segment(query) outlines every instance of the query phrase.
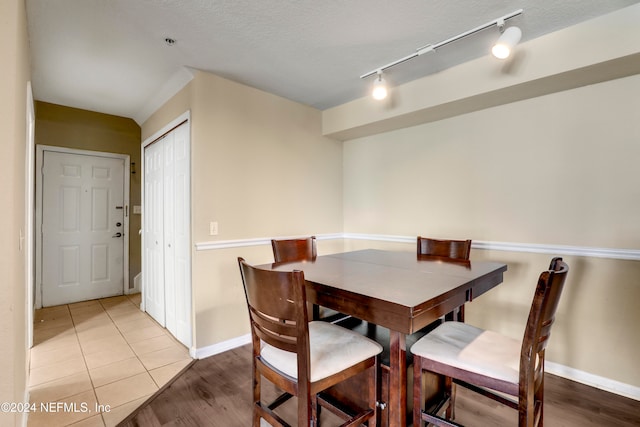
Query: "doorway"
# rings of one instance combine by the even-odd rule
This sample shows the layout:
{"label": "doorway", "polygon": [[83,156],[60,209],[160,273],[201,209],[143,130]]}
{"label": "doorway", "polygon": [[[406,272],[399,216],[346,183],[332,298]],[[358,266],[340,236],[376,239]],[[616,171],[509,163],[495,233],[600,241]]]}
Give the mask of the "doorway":
{"label": "doorway", "polygon": [[192,341],[191,234],[191,212],[190,131],[189,112],[168,125],[143,143],[142,228],[142,293],[143,309],[177,338],[182,343],[190,349]]}
{"label": "doorway", "polygon": [[38,308],[58,305],[124,294],[128,275],[129,179],[129,155],[116,154],[38,145],[37,150],[36,201],[36,304]]}

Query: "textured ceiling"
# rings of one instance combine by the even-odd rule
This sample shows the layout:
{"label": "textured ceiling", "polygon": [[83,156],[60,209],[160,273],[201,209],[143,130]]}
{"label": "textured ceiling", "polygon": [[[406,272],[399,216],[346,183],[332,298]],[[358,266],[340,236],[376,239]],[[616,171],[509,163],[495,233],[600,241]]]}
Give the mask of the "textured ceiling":
{"label": "textured ceiling", "polygon": [[[525,41],[639,2],[627,0],[400,0],[356,0],[342,1],[286,0],[27,0],[34,97],[38,100],[133,118],[140,122],[147,118],[158,94],[187,80],[185,67],[200,69],[322,110],[366,95],[372,79],[359,80],[360,75],[407,55],[426,44],[439,42],[521,8],[525,12],[507,23],[521,27]],[[395,84],[403,83],[487,54],[499,31],[492,28],[390,69],[387,78]],[[164,41],[167,36],[177,42],[169,47]]]}

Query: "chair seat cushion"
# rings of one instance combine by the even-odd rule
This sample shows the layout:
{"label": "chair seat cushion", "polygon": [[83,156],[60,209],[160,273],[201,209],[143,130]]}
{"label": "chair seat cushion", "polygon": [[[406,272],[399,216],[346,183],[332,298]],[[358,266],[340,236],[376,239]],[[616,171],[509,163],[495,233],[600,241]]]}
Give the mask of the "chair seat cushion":
{"label": "chair seat cushion", "polygon": [[[382,351],[382,346],[376,342],[353,331],[323,321],[314,321],[309,323],[310,359],[310,381],[314,382],[330,376],[378,354]],[[281,372],[289,376],[297,379],[297,355],[265,344],[260,352],[262,360]]]}
{"label": "chair seat cushion", "polygon": [[511,383],[516,385],[519,380],[519,369],[521,342],[492,331],[485,330],[463,323],[453,321],[444,323],[422,338],[411,347],[411,352],[415,355],[454,367]]}

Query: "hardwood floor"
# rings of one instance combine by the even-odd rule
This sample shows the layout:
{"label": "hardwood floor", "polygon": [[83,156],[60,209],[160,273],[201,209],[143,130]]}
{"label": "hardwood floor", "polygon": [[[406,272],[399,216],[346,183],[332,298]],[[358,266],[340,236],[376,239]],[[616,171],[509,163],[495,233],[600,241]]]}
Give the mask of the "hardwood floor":
{"label": "hardwood floor", "polygon": [[[175,381],[161,390],[119,425],[125,427],[143,426],[147,427],[162,426],[194,426],[247,427],[251,425],[251,346],[245,346],[205,359],[196,361],[176,377]],[[545,378],[545,427],[640,427],[640,402],[609,393],[548,374]],[[516,412],[463,389],[458,390],[456,408],[456,420],[468,427],[494,427],[517,426]],[[324,410],[322,426],[327,427],[337,426],[341,423]],[[295,419],[295,403],[293,398],[283,415],[287,419]],[[262,393],[276,395],[273,387],[267,386]]]}

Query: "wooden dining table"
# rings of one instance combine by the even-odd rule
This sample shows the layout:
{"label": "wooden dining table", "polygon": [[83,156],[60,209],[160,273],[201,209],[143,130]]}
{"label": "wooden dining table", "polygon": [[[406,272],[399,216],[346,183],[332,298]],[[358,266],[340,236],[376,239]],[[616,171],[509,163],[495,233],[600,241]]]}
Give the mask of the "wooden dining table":
{"label": "wooden dining table", "polygon": [[391,251],[369,249],[321,256],[314,260],[263,265],[259,267],[282,271],[289,270],[303,270],[307,286],[307,298],[309,302],[323,306],[389,329],[389,391],[388,404],[389,426],[407,426],[407,386],[406,337],[491,289],[501,283],[507,267],[504,263],[485,261],[472,261],[460,263],[449,262],[439,259],[420,257],[414,252]]}

